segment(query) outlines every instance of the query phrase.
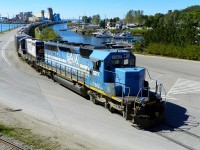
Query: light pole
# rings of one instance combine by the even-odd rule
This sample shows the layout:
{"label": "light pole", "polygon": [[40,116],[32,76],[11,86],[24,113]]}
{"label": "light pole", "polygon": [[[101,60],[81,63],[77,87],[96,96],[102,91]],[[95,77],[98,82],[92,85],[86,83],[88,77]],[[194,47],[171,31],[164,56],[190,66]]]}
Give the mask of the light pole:
{"label": "light pole", "polygon": [[8,19],[9,29],[10,31],[10,25],[9,18],[9,14],[6,15],[8,15]]}
{"label": "light pole", "polygon": [[12,28],[15,28],[14,15],[13,13],[12,24],[13,25]]}

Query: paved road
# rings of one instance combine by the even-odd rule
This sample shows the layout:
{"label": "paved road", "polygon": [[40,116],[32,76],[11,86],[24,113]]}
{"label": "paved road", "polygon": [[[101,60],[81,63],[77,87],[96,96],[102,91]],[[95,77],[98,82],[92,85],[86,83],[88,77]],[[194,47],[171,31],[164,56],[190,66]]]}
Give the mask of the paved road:
{"label": "paved road", "polygon": [[167,112],[166,119],[167,117],[167,122],[175,126],[187,129],[192,133],[199,135],[200,131],[199,122],[200,124],[200,62],[176,59],[166,58],[151,56],[147,56],[137,55],[137,61],[138,65],[146,67],[152,75],[152,78],[156,78],[163,82],[166,92],[166,97],[168,102],[167,107]]}
{"label": "paved road", "polygon": [[[139,130],[131,126],[131,123],[127,122],[124,118],[116,114],[112,114],[101,106],[95,105],[76,94],[57,84],[45,77],[41,76],[25,63],[18,58],[13,46],[13,35],[16,30],[12,31],[0,36],[0,102],[10,106],[15,109],[22,109],[24,113],[36,118],[57,126],[65,130],[77,131],[85,138],[96,140],[98,144],[96,145],[97,149],[109,149],[111,145],[115,149],[180,149],[184,149],[182,147],[159,136],[159,135],[146,131]],[[150,73],[152,78],[160,79],[163,83],[165,88],[167,100],[167,110],[166,117],[168,122],[174,124],[178,127],[183,127],[194,133],[199,133],[200,111],[200,104],[199,100],[200,96],[200,63],[191,61],[169,59],[163,58],[142,56],[138,55],[137,58],[138,58],[137,62],[139,66],[147,67]]]}

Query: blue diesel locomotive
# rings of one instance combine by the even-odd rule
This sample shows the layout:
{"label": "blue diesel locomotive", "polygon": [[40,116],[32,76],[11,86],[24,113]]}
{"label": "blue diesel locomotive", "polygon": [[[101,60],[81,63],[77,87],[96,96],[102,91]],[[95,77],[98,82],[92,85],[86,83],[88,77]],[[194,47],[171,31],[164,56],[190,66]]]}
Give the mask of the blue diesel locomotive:
{"label": "blue diesel locomotive", "polygon": [[[112,111],[120,112],[127,120],[131,120],[135,124],[143,128],[149,127],[157,124],[163,121],[164,103],[161,97],[162,84],[158,84],[155,80],[155,91],[151,91],[148,81],[145,80],[145,68],[140,67],[136,67],[136,56],[131,52],[126,50],[114,49],[110,49],[105,47],[99,46],[85,45],[80,43],[56,42],[43,42],[44,47],[42,48],[40,42],[33,42],[36,43],[40,43],[40,52],[44,52],[44,55],[37,52],[35,47],[35,55],[33,47],[30,52],[30,46],[25,48],[26,54],[33,56],[32,63],[35,67],[37,71],[51,78],[55,81],[61,84],[85,97],[88,97],[92,102],[100,104]],[[19,44],[24,40],[30,43],[30,39],[25,38],[22,40],[18,40]],[[36,48],[37,44],[35,44]]]}

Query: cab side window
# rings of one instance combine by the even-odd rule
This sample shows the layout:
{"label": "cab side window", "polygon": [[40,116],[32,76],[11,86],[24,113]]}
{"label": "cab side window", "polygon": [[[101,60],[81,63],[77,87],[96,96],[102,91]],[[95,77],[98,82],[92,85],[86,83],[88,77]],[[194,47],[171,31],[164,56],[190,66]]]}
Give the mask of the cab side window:
{"label": "cab side window", "polygon": [[97,62],[93,62],[93,70],[98,71],[99,71],[100,65],[100,61],[95,61]]}

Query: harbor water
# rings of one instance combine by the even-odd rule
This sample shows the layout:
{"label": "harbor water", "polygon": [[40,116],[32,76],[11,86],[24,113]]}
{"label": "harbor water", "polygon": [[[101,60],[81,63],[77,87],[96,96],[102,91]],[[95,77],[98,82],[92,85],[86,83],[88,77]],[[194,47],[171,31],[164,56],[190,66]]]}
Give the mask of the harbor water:
{"label": "harbor water", "polygon": [[[67,28],[66,24],[58,24],[53,26],[54,31],[62,37],[62,41],[63,40],[70,42],[81,43],[95,45],[104,45],[102,44],[106,42],[110,42],[114,39],[112,38],[97,38],[93,36],[78,34],[77,33],[70,30],[62,31],[58,31],[61,29]],[[135,36],[134,35],[134,40],[141,40],[141,37]],[[130,40],[127,42],[131,42]],[[118,41],[120,41],[119,39]]]}
{"label": "harbor water", "polygon": [[0,32],[2,32],[13,29],[14,28],[15,28],[25,25],[23,24],[8,24],[0,23]]}

